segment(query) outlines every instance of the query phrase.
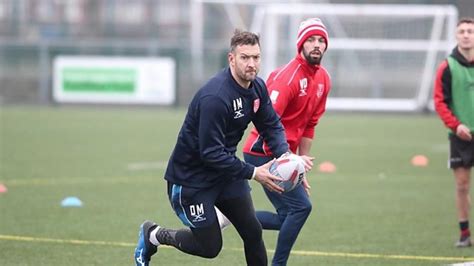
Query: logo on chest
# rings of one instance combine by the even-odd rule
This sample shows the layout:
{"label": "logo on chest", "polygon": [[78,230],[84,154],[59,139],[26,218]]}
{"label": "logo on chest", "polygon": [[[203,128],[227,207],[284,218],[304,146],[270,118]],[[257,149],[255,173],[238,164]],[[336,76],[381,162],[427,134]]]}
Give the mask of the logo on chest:
{"label": "logo on chest", "polygon": [[317,93],[317,97],[320,98],[321,98],[322,94],[323,96],[324,90],[324,84],[320,83],[318,84]]}
{"label": "logo on chest", "polygon": [[243,110],[242,98],[237,98],[239,99],[234,99],[233,101],[234,119],[238,119],[239,118],[244,117]]}
{"label": "logo on chest", "polygon": [[307,89],[308,83],[307,78],[304,78],[299,81],[300,87],[300,91],[299,96],[303,96],[307,95]]}
{"label": "logo on chest", "polygon": [[253,111],[255,114],[258,110],[260,106],[260,99],[258,98],[254,100],[253,107]]}

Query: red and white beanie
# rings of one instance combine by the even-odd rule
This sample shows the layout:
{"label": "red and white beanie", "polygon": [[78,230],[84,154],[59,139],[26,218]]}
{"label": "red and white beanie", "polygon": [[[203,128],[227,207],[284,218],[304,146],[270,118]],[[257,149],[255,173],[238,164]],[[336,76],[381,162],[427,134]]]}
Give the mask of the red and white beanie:
{"label": "red and white beanie", "polygon": [[301,51],[303,43],[310,37],[313,35],[320,35],[325,39],[326,45],[326,50],[328,46],[328,34],[325,26],[319,18],[309,18],[300,23],[299,30],[298,28],[297,43],[297,49],[298,53]]}

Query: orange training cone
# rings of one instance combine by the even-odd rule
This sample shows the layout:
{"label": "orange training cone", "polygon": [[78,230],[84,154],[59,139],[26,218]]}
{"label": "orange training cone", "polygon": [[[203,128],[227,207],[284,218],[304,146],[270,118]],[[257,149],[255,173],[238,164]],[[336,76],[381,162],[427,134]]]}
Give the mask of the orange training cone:
{"label": "orange training cone", "polygon": [[322,162],[319,166],[319,171],[325,173],[332,173],[336,171],[336,167],[332,162],[326,161],[324,162]]}
{"label": "orange training cone", "polygon": [[4,184],[0,183],[0,195],[2,193],[6,193],[8,190],[6,186]]}
{"label": "orange training cone", "polygon": [[422,167],[426,167],[428,165],[429,161],[427,157],[423,155],[416,155],[411,159],[411,163],[413,166]]}

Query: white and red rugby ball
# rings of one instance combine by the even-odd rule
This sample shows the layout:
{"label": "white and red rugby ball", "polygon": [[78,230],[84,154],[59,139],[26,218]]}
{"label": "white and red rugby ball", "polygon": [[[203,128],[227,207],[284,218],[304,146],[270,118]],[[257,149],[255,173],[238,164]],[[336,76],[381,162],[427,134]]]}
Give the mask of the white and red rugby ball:
{"label": "white and red rugby ball", "polygon": [[304,163],[303,159],[299,156],[294,154],[290,154],[279,158],[270,166],[270,172],[274,175],[279,177],[283,179],[283,181],[275,181],[276,184],[284,189],[284,192],[288,192],[294,189],[298,185],[300,184],[305,176],[305,170]]}

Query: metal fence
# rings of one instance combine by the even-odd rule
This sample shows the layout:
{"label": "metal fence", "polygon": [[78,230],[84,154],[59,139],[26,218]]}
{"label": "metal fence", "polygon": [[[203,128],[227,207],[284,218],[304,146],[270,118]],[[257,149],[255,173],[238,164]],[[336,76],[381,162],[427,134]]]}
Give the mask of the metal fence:
{"label": "metal fence", "polygon": [[[203,77],[195,77],[192,70],[192,56],[194,48],[191,44],[191,29],[195,19],[191,15],[191,3],[199,0],[45,0],[0,0],[0,104],[51,104],[52,64],[54,57],[61,54],[73,55],[130,56],[159,57],[164,56],[174,58],[177,64],[177,105],[186,105],[205,77],[226,64],[227,44],[217,43],[210,48],[212,52],[204,58]],[[393,3],[442,4],[455,4],[460,12],[460,17],[474,13],[474,6],[470,0],[420,0],[416,1],[398,0]],[[206,11],[206,16],[212,16],[213,12],[232,12],[232,10],[244,11],[251,15],[251,10],[244,10],[247,2],[275,2],[268,0],[229,0],[227,4]],[[349,0],[293,0],[294,3],[354,3]],[[209,33],[219,32],[219,25],[204,25]],[[375,0],[361,0],[356,3],[375,3]],[[227,36],[231,33],[219,33]]]}

